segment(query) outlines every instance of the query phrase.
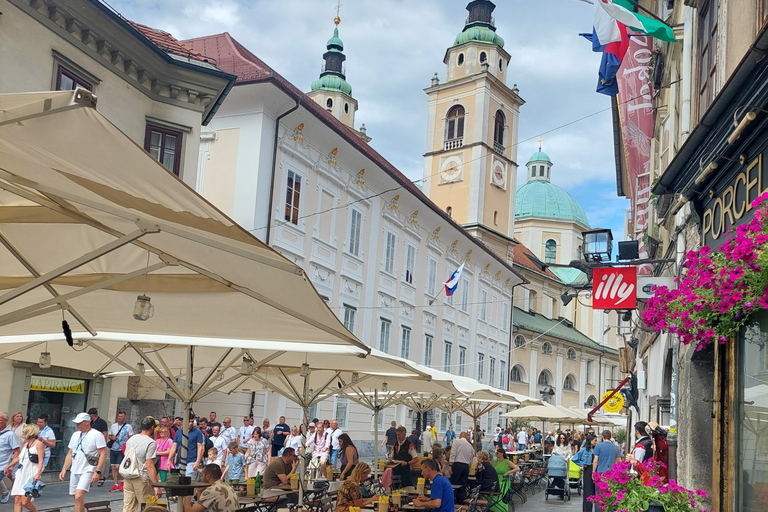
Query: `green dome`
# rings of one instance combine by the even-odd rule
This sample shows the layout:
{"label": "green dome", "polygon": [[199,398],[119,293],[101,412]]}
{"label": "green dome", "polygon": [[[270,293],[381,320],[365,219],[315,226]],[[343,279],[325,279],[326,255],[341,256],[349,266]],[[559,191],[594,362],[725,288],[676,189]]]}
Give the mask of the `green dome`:
{"label": "green dome", "polygon": [[322,76],[317,80],[312,83],[311,88],[312,91],[321,90],[325,90],[345,93],[350,96],[352,95],[352,87],[345,79],[335,75],[329,74]]}
{"label": "green dome", "polygon": [[483,26],[472,26],[464,29],[464,31],[458,35],[453,46],[458,46],[470,42],[481,42],[494,44],[502,48],[504,47],[504,41],[493,29]]}
{"label": "green dome", "polygon": [[334,29],[334,34],[332,38],[328,40],[327,45],[328,50],[332,50],[334,46],[339,50],[343,51],[344,47],[343,43],[339,36],[338,28]]}
{"label": "green dome", "polygon": [[528,163],[537,162],[546,162],[551,164],[552,162],[549,156],[545,153],[541,151],[537,151],[539,152],[534,153],[529,160]]}
{"label": "green dome", "polygon": [[517,189],[515,201],[515,218],[537,217],[579,222],[589,228],[589,222],[583,209],[579,204],[570,194],[560,187],[546,180],[532,180]]}

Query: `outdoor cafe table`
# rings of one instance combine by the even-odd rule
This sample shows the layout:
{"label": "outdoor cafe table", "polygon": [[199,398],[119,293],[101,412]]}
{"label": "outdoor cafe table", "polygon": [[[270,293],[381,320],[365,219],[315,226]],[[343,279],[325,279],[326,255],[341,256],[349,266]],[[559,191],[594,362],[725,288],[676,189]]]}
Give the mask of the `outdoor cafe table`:
{"label": "outdoor cafe table", "polygon": [[284,496],[297,492],[298,491],[293,489],[272,488],[261,490],[259,496],[246,496],[238,498],[241,506],[243,505],[256,504],[268,499]]}
{"label": "outdoor cafe table", "polygon": [[183,484],[167,482],[156,482],[151,485],[156,488],[166,489],[169,496],[178,496],[179,498],[176,506],[177,512],[184,512],[183,496],[191,496],[194,494],[194,490],[198,488],[205,488],[210,486],[210,484],[199,482],[192,482],[189,484]]}

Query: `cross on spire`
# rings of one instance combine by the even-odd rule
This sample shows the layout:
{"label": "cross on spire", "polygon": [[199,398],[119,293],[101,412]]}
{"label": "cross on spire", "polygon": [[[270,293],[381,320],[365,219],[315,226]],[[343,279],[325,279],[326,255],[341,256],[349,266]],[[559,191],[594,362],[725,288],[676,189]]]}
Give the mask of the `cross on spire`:
{"label": "cross on spire", "polygon": [[335,20],[334,20],[336,25],[338,26],[341,21],[340,16],[340,12],[341,8],[343,5],[340,0],[337,1],[336,12],[337,14]]}

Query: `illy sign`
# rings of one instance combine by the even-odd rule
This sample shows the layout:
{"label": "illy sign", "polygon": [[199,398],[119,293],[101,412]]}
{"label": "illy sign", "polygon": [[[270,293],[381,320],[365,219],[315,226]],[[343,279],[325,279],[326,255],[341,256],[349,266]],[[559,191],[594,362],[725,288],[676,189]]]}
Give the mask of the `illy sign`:
{"label": "illy sign", "polygon": [[597,268],[593,270],[593,308],[606,310],[615,309],[627,310],[636,308],[637,267],[609,268]]}

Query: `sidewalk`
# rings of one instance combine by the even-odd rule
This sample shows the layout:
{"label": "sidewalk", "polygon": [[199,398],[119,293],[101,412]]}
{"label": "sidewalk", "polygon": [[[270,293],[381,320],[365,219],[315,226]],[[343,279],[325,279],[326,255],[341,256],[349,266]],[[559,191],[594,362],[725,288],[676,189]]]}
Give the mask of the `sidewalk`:
{"label": "sidewalk", "polygon": [[573,493],[570,501],[563,501],[562,497],[550,495],[548,500],[545,500],[545,493],[542,491],[537,493],[533,496],[529,496],[527,502],[523,504],[519,504],[519,499],[515,499],[515,512],[520,512],[545,511],[549,512],[554,511],[561,511],[576,512],[582,510],[583,502],[583,497]]}
{"label": "sidewalk", "polygon": [[[48,483],[43,491],[41,496],[34,501],[35,506],[41,511],[57,508],[62,512],[74,512],[73,496],[69,496],[69,490],[68,479],[64,482]],[[114,483],[108,479],[102,487],[92,486],[90,491],[86,496],[85,502],[112,501],[111,508],[113,512],[122,512],[123,493],[119,491],[113,492],[108,492]],[[13,496],[8,503],[0,506],[0,511],[9,511],[13,510]]]}

